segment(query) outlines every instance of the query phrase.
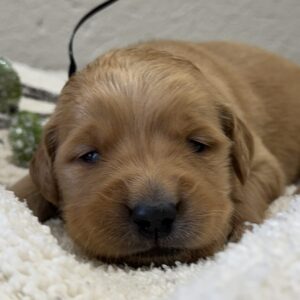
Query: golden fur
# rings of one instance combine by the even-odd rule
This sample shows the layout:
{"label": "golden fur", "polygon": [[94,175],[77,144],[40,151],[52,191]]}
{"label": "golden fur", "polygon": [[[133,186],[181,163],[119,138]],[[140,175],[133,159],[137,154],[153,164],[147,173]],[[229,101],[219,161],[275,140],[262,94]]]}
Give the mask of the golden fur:
{"label": "golden fur", "polygon": [[[137,265],[151,263],[172,263],[176,260],[189,262],[214,253],[221,248],[228,239],[237,240],[243,232],[245,221],[257,223],[262,222],[268,204],[281,194],[285,185],[297,179],[300,169],[300,68],[287,60],[254,47],[224,42],[192,43],[169,41],[154,41],[111,51],[97,59],[70,79],[64,87],[55,111],[45,129],[42,141],[31,163],[30,175],[12,188],[20,198],[27,198],[30,207],[41,220],[47,219],[58,206],[71,237],[89,254],[111,262],[124,262]],[[152,240],[144,239],[137,234],[128,212],[142,197],[154,202],[160,193],[168,194],[178,207],[177,217],[171,235],[159,241],[160,252]],[[79,160],[79,156],[96,148],[101,154],[101,159],[97,164],[88,165]],[[188,141],[191,137],[208,145],[204,153],[195,153]]]}

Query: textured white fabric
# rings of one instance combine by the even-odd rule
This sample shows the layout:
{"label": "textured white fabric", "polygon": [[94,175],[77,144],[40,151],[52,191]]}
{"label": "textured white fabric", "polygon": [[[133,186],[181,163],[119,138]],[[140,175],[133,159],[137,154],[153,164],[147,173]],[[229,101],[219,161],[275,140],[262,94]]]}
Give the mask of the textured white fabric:
{"label": "textured white fabric", "polygon": [[229,246],[227,250],[217,255],[213,262],[205,264],[202,268],[198,268],[193,275],[195,278],[192,283],[185,287],[178,290],[176,297],[171,297],[171,299],[182,300],[187,299],[191,300],[202,299],[220,300],[225,299],[269,300],[300,299],[300,195],[296,196],[286,196],[281,199],[286,206],[288,204],[287,210],[282,211],[267,221],[261,226],[255,226],[253,232],[247,233],[239,244]]}
{"label": "textured white fabric", "polygon": [[[175,268],[136,270],[105,265],[100,262],[88,260],[73,244],[66,234],[60,220],[52,220],[45,225],[41,225],[24,204],[19,201],[0,184],[0,300],[29,299],[47,299],[120,300],[167,299],[171,300],[220,299],[242,299],[269,300],[300,299],[300,196],[293,196],[294,187],[289,188],[285,195],[273,203],[268,214],[269,219],[263,224],[254,228],[253,232],[247,232],[240,243],[230,245],[213,259],[190,265],[180,265]],[[0,136],[4,141],[0,145],[0,182],[7,184],[16,180],[27,171],[11,165],[9,161],[10,151],[6,138],[7,132],[2,130]],[[59,91],[65,78],[59,73],[46,74],[24,67],[18,67],[22,80],[32,84],[40,80],[52,91]],[[23,99],[23,109],[33,110],[32,103],[28,99]],[[33,109],[41,109],[37,101]]]}

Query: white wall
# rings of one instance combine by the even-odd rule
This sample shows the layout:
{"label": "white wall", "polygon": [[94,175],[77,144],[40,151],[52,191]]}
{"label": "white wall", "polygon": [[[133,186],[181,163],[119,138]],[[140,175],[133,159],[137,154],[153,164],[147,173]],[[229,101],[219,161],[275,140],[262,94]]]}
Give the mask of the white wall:
{"label": "white wall", "polygon": [[[204,40],[221,39],[241,41],[258,45],[282,54],[300,64],[300,0],[121,0],[111,7],[97,15],[83,27],[76,39],[76,56],[81,65],[85,64],[98,54],[110,48],[125,45],[137,41],[155,38],[167,38],[193,40],[199,41]],[[99,0],[0,0],[0,55],[8,57],[13,60],[26,63],[33,66],[53,69],[66,67],[68,63],[67,52],[67,44],[71,30],[80,17],[88,10],[100,2]]]}

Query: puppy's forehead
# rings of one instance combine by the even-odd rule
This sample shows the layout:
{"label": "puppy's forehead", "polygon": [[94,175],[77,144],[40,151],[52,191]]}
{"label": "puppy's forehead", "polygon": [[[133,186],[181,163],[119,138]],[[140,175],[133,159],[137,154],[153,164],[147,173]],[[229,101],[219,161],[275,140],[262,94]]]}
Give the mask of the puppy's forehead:
{"label": "puppy's forehead", "polygon": [[215,94],[211,92],[210,86],[200,70],[187,60],[173,56],[168,53],[151,49],[130,48],[112,51],[94,61],[70,80],[63,90],[59,104],[62,110],[68,110],[68,114],[75,122],[88,118],[104,122],[114,123],[114,126],[134,123],[145,124],[155,123],[160,126],[170,121],[185,122],[194,118],[213,119],[217,117],[213,104]]}

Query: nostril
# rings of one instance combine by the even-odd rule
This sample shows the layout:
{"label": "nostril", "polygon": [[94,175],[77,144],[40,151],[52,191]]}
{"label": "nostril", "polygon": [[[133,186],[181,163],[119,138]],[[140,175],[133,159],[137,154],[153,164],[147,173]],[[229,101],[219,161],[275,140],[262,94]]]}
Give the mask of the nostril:
{"label": "nostril", "polygon": [[182,206],[182,201],[179,201],[177,202],[175,208],[176,206],[176,211],[179,212],[177,211],[181,210]]}
{"label": "nostril", "polygon": [[145,220],[141,220],[137,219],[139,220],[134,220],[134,221],[140,228],[144,230],[148,230],[151,226],[151,222]]}
{"label": "nostril", "polygon": [[147,230],[150,229],[151,225],[151,218],[152,220],[151,212],[149,208],[143,205],[138,205],[140,206],[135,207],[132,212],[132,218],[133,222],[137,225],[139,229],[143,230]]}
{"label": "nostril", "polygon": [[162,219],[162,224],[165,228],[166,227],[172,226],[173,223],[175,219],[176,218],[172,219],[174,218],[170,219],[172,218],[167,218],[163,220]]}
{"label": "nostril", "polygon": [[140,204],[135,207],[132,211],[132,221],[136,224],[139,231],[143,236],[150,238],[154,238],[154,236],[160,237],[164,237],[170,234],[172,230],[173,224],[176,218],[176,214],[177,210],[175,205],[171,203],[158,203],[150,205],[146,204]]}

